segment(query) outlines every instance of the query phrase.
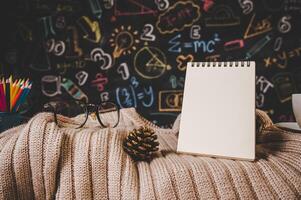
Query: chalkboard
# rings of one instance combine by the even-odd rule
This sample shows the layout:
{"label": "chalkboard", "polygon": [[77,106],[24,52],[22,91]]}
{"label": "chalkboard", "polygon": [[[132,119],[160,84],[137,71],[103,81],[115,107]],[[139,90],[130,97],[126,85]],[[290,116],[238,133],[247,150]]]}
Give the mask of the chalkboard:
{"label": "chalkboard", "polygon": [[301,92],[301,30],[300,26],[301,0],[195,0],[177,1],[171,0],[53,0],[22,0],[10,5],[7,11],[7,26],[1,29],[5,34],[1,39],[1,54],[0,65],[1,73],[5,75],[13,74],[18,77],[31,77],[34,87],[23,111],[27,115],[31,115],[39,111],[44,103],[54,98],[79,99],[94,103],[102,101],[114,101],[120,108],[135,107],[142,115],[163,127],[169,127],[181,110],[185,77],[186,63],[190,61],[221,61],[252,60],[256,61],[256,107],[267,111],[274,121],[294,121],[291,106],[291,94]]}

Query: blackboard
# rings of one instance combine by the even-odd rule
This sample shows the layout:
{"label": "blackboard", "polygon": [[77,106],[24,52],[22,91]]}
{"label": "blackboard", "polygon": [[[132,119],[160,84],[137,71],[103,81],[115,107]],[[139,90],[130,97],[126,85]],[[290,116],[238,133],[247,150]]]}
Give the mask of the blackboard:
{"label": "blackboard", "polygon": [[43,0],[23,0],[12,3],[7,9],[7,25],[2,29],[0,69],[3,75],[13,74],[17,77],[31,77],[34,87],[23,111],[24,115],[31,115],[39,111],[44,103],[54,98],[81,99],[94,103],[110,100],[115,102],[120,108],[135,107],[145,117],[164,127],[170,126],[180,112],[182,104],[186,65],[187,61],[220,61],[255,60],[257,66],[256,89],[256,107],[266,111],[276,121],[294,121],[291,106],[291,94],[301,92],[301,31],[300,24],[301,4],[300,0],[194,0],[181,1],[169,0],[58,0],[49,1]]}

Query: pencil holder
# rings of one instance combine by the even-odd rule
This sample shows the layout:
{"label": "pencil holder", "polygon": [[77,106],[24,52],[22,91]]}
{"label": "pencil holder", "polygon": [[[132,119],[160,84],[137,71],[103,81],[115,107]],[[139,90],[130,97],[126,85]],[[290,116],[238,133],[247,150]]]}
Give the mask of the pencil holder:
{"label": "pencil holder", "polygon": [[19,125],[23,123],[23,121],[24,123],[26,118],[22,116],[18,113],[12,113],[4,112],[0,112],[0,133],[11,128]]}

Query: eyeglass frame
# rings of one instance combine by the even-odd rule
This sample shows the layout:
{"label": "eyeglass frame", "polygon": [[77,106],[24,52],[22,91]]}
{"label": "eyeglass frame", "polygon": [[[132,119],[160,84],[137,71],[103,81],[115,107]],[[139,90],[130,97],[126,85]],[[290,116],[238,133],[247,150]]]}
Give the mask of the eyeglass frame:
{"label": "eyeglass frame", "polygon": [[[86,115],[84,122],[78,127],[75,128],[78,129],[79,129],[83,127],[86,123],[88,119],[90,114],[93,113],[95,114],[98,120],[98,121],[102,127],[106,128],[109,126],[104,125],[100,118],[100,114],[98,111],[101,106],[101,103],[99,104],[86,103],[86,102],[79,100],[75,100],[71,101],[52,101],[53,102],[64,102],[68,103],[73,102],[78,104],[80,103],[84,105],[85,113],[85,117]],[[58,125],[57,112],[57,106],[54,107],[54,106],[50,104],[51,102],[51,101],[49,102],[48,102],[43,105],[44,109],[46,105],[50,106],[54,115],[54,120],[57,125]],[[115,128],[119,123],[120,119],[120,110],[117,105],[113,102],[109,101],[101,102],[103,103],[110,103],[116,107],[117,113],[117,121],[113,127],[111,128]]]}

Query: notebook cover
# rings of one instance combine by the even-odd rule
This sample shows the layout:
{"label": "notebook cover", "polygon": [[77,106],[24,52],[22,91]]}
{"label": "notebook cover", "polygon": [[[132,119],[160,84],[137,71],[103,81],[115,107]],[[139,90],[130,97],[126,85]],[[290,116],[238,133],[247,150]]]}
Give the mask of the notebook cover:
{"label": "notebook cover", "polygon": [[219,157],[233,158],[251,160],[255,160],[255,66],[255,62],[244,61],[246,62],[222,62],[188,63],[186,75],[180,127],[177,151],[181,152]]}

